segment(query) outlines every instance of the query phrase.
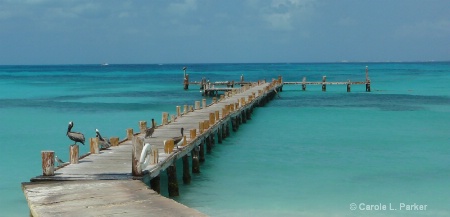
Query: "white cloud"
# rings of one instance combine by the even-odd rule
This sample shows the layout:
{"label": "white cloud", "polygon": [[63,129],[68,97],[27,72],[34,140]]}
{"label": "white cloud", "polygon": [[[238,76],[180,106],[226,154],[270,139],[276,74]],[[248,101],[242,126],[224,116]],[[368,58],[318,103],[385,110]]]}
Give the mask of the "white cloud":
{"label": "white cloud", "polygon": [[[267,5],[262,7],[261,12],[261,16],[263,20],[267,23],[269,28],[275,30],[295,30],[298,24],[304,22],[310,18],[313,13],[314,6],[315,0],[273,0]],[[252,0],[248,3],[254,7],[258,1]],[[268,2],[262,1],[258,3],[265,5],[264,4]]]}
{"label": "white cloud", "polygon": [[412,24],[401,26],[403,27],[397,28],[399,29],[395,32],[395,36],[405,38],[403,37],[414,38],[431,38],[450,37],[450,20],[441,20],[433,22],[429,21],[424,21]]}
{"label": "white cloud", "polygon": [[197,9],[197,0],[184,0],[183,2],[179,3],[173,3],[169,4],[168,9],[169,12],[174,14],[183,15],[190,11],[193,11]]}

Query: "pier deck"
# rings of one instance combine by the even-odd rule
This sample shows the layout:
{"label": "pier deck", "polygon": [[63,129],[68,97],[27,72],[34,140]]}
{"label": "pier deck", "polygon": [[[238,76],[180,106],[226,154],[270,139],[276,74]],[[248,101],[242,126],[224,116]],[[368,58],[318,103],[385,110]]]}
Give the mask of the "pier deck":
{"label": "pier deck", "polygon": [[[192,111],[177,117],[174,121],[169,124],[160,126],[156,128],[151,138],[144,138],[143,132],[135,134],[133,138],[141,138],[145,142],[156,146],[158,150],[158,159],[156,164],[148,164],[139,170],[141,176],[133,174],[134,166],[131,153],[136,149],[136,141],[128,139],[116,146],[102,151],[98,154],[91,154],[79,160],[79,164],[70,164],[55,171],[53,176],[38,176],[31,179],[31,183],[23,183],[22,187],[28,202],[32,216],[107,216],[122,215],[133,216],[143,214],[147,216],[204,216],[204,214],[161,196],[146,186],[141,180],[143,176],[147,176],[151,179],[158,176],[160,172],[166,170],[169,166],[173,166],[175,161],[190,153],[193,149],[201,144],[209,137],[225,127],[231,120],[254,106],[275,89],[281,87],[281,81],[262,84],[248,88],[240,93],[236,93],[204,108]],[[176,147],[172,150],[166,151],[164,141],[181,135],[180,130],[182,126],[185,130],[187,145]],[[213,121],[210,126],[200,130],[199,123],[211,119],[211,113],[218,113],[220,118]],[[191,138],[189,131],[194,129],[197,133],[195,138]],[[228,106],[234,108],[231,110],[223,110]],[[142,152],[138,149],[138,155]]]}

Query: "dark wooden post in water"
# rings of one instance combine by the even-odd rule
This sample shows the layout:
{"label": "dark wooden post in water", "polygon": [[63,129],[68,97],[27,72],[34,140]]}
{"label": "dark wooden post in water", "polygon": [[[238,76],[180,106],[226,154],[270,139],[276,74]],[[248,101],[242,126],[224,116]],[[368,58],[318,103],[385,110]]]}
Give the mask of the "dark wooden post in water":
{"label": "dark wooden post in water", "polygon": [[76,144],[72,145],[71,144],[69,148],[70,150],[70,163],[73,164],[78,164],[79,162],[79,146]]}
{"label": "dark wooden post in water", "polygon": [[54,163],[55,157],[55,152],[53,151],[41,151],[42,165],[43,176],[54,176],[54,167],[55,161]]}
{"label": "dark wooden post in water", "polygon": [[182,157],[183,165],[183,183],[185,184],[189,184],[191,181],[190,170],[189,166],[189,162],[188,155],[186,155]]}
{"label": "dark wooden post in water", "polygon": [[176,160],[174,160],[173,164],[167,168],[168,184],[168,192],[170,197],[177,196],[179,196],[179,191],[177,179],[176,172]]}
{"label": "dark wooden post in water", "polygon": [[205,138],[206,148],[207,153],[211,153],[212,148],[211,139],[210,141],[210,136],[206,136]]}
{"label": "dark wooden post in water", "polygon": [[150,180],[150,183],[151,189],[160,194],[160,175],[157,176]]}
{"label": "dark wooden post in water", "polygon": [[192,161],[192,173],[196,173],[196,174],[200,173],[200,169],[199,152],[199,148],[200,150],[199,146],[197,146],[191,151]]}
{"label": "dark wooden post in water", "polygon": [[189,76],[190,75],[186,74],[186,71],[187,67],[183,67],[184,75],[184,80],[183,82],[184,86],[184,90],[188,90],[189,82]]}
{"label": "dark wooden post in water", "polygon": [[323,76],[322,83],[322,91],[326,91],[326,83],[325,85],[326,80],[326,76]]}
{"label": "dark wooden post in water", "polygon": [[306,91],[306,77],[303,77],[302,84],[302,90],[305,91]]}
{"label": "dark wooden post in water", "polygon": [[366,92],[371,92],[370,84],[370,80],[368,72],[368,66],[366,66]]}
{"label": "dark wooden post in water", "polygon": [[352,81],[348,80],[347,87],[347,92],[351,92],[351,82]]}

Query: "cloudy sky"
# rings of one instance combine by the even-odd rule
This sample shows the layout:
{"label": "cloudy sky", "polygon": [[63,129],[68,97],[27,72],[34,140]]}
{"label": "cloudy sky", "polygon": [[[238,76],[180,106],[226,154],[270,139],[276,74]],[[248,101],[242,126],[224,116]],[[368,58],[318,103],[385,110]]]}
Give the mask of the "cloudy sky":
{"label": "cloudy sky", "polygon": [[96,64],[106,62],[111,63],[220,63],[261,62],[325,62],[348,61],[411,61],[450,60],[450,0],[263,0],[112,0],[0,0],[0,65],[9,64]]}

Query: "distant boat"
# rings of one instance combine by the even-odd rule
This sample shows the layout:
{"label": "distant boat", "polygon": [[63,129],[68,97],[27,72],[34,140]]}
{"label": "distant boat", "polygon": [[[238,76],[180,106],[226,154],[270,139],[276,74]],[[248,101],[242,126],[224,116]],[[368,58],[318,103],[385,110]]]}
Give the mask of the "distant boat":
{"label": "distant boat", "polygon": [[100,65],[104,66],[108,66],[110,64],[106,63],[104,63]]}

